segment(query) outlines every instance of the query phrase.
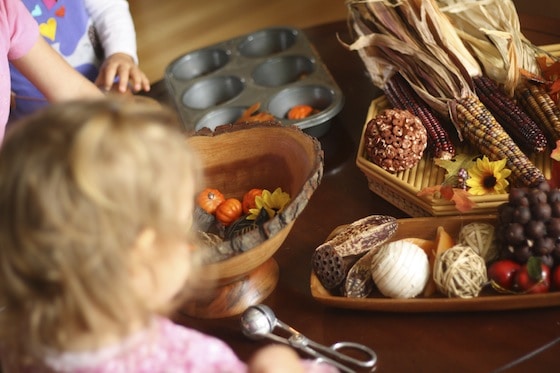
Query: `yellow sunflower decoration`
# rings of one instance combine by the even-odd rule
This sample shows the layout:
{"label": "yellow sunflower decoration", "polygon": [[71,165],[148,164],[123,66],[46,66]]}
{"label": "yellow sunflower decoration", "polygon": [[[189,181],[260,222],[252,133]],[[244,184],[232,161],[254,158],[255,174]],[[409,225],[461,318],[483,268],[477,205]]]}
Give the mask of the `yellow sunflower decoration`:
{"label": "yellow sunflower decoration", "polygon": [[507,193],[507,188],[509,184],[507,180],[511,173],[510,169],[506,168],[506,159],[495,161],[490,161],[485,155],[481,158],[478,158],[473,166],[468,169],[469,178],[467,179],[466,183],[469,188],[469,193],[473,195],[502,194]]}
{"label": "yellow sunflower decoration", "polygon": [[248,220],[255,220],[259,215],[261,209],[265,209],[269,217],[269,218],[273,218],[277,213],[281,212],[284,208],[290,201],[290,196],[287,192],[283,192],[281,188],[276,188],[272,193],[265,189],[263,191],[261,196],[257,196],[255,199],[256,208],[250,209],[249,212]]}

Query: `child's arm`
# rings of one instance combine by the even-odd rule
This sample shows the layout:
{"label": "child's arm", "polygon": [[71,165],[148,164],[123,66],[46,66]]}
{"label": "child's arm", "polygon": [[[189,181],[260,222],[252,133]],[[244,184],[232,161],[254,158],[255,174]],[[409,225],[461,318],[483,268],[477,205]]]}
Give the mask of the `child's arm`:
{"label": "child's arm", "polygon": [[85,98],[100,98],[104,97],[101,91],[92,83],[71,67],[42,37],[38,37],[36,42],[26,55],[20,58],[11,61],[18,70],[34,84],[41,93],[51,102]]}
{"label": "child's arm", "polygon": [[96,84],[106,90],[110,89],[118,77],[118,90],[123,93],[130,87],[132,91],[150,90],[150,82],[138,65],[136,42],[136,35],[133,20],[129,10],[129,6],[127,0],[83,0],[88,13],[92,20],[100,39],[106,58],[100,69]]}

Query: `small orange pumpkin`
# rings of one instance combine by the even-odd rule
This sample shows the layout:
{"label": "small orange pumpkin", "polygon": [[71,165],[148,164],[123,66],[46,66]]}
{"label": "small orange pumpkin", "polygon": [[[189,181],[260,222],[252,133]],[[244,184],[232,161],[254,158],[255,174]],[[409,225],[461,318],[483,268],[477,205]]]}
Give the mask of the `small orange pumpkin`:
{"label": "small orange pumpkin", "polygon": [[214,214],[219,205],[225,201],[225,196],[217,189],[211,188],[207,188],[200,192],[196,199],[197,204],[205,211],[210,214]]}
{"label": "small orange pumpkin", "polygon": [[241,201],[236,198],[228,198],[223,202],[219,205],[215,212],[216,219],[225,226],[228,226],[240,217],[242,216],[243,210]]}
{"label": "small orange pumpkin", "polygon": [[302,104],[303,105],[297,105],[293,107],[288,111],[287,118],[291,120],[297,120],[306,118],[316,112],[311,106]]}
{"label": "small orange pumpkin", "polygon": [[250,209],[256,208],[255,198],[262,195],[263,190],[259,188],[253,188],[244,194],[242,202],[243,209],[243,213],[248,214]]}

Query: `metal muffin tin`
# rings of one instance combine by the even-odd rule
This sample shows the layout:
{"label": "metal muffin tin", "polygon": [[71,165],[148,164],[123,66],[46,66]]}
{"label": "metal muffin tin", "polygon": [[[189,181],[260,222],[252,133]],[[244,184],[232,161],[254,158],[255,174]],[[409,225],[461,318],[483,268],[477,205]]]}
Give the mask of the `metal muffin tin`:
{"label": "metal muffin tin", "polygon": [[[300,29],[288,27],[276,27],[263,29],[185,54],[172,62],[166,69],[165,80],[168,88],[172,95],[186,130],[197,131],[205,127],[212,129],[220,125],[231,123],[238,119],[247,108],[256,103],[260,103],[260,112],[268,112],[284,124],[294,124],[310,135],[320,137],[329,129],[331,120],[342,108],[344,101],[343,94],[311,44]],[[286,118],[287,113],[292,107],[301,104],[309,105],[319,111],[303,120],[290,120]]]}

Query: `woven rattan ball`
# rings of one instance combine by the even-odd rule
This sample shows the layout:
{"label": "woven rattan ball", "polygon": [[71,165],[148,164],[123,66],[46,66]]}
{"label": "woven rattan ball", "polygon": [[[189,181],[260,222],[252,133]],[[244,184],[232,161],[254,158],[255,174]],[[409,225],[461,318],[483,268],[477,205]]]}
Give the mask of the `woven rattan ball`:
{"label": "woven rattan ball", "polygon": [[438,256],[435,261],[434,268],[433,277],[439,291],[449,297],[470,298],[478,296],[479,292],[487,281],[487,272],[484,259],[479,255],[469,246],[455,245]]}
{"label": "woven rattan ball", "polygon": [[474,222],[466,225],[460,230],[458,243],[465,246],[469,246],[476,252],[483,257],[486,262],[489,262],[497,257],[498,252],[494,234],[495,230],[494,226],[488,223],[478,222]]}

